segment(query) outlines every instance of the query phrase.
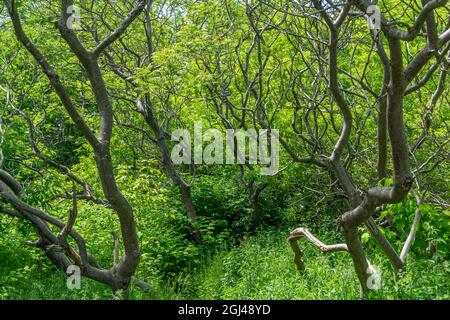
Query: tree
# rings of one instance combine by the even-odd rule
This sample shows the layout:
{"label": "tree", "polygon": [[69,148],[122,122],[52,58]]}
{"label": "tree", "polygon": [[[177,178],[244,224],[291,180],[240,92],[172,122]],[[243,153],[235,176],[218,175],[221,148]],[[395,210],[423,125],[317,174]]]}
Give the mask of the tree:
{"label": "tree", "polygon": [[[426,119],[424,129],[416,142],[409,149],[404,115],[407,96],[424,86],[437,69],[442,66],[437,88],[426,110],[432,110],[442,93],[448,72],[448,44],[450,40],[449,22],[443,17],[448,10],[447,1],[426,1],[405,32],[400,27],[401,23],[380,13],[380,28],[368,28],[359,18],[369,15],[371,10],[369,1],[326,2],[314,1],[283,1],[276,3],[261,1],[249,1],[245,3],[245,12],[248,22],[236,27],[233,23],[235,19],[228,10],[228,24],[222,25],[223,32],[238,38],[234,53],[224,54],[220,47],[215,52],[215,63],[207,63],[211,58],[205,55],[201,58],[207,71],[213,75],[213,84],[206,87],[209,95],[219,97],[221,101],[215,104],[218,115],[227,125],[233,127],[233,122],[242,127],[252,124],[268,130],[277,125],[285,126],[284,120],[291,111],[289,106],[293,104],[292,127],[294,133],[280,136],[280,143],[293,161],[314,165],[327,171],[344,191],[350,210],[342,214],[337,220],[343,231],[345,243],[327,246],[304,228],[295,229],[289,237],[298,268],[303,270],[302,251],[296,242],[303,236],[324,252],[345,251],[350,253],[360,282],[362,295],[369,290],[373,269],[365,254],[358,232],[361,225],[365,225],[377,241],[396,271],[404,268],[420,215],[418,210],[400,256],[378,227],[373,216],[383,210],[387,204],[398,203],[405,199],[414,183],[420,188],[417,174],[413,174],[409,164],[417,145],[427,130],[430,118]],[[359,165],[371,165],[361,157],[361,144],[370,145],[374,142],[363,142],[368,125],[369,117],[373,117],[376,125],[377,177],[372,187],[359,186],[352,173],[352,166],[357,160]],[[352,50],[351,46],[367,42],[367,34],[370,41],[354,67],[342,57],[346,54],[353,58],[357,49]],[[388,166],[388,141],[392,150],[393,186],[387,186]],[[413,52],[408,51],[410,58],[405,62],[404,42],[412,43],[419,48]],[[287,47],[279,44],[287,40],[293,50],[288,58],[281,51]],[[391,15],[396,14],[390,2],[384,2],[385,10]],[[423,194],[418,190],[417,201],[419,207]],[[415,84],[410,84],[422,73],[426,74]],[[424,69],[434,57],[434,62],[429,70]],[[441,144],[435,151],[444,156]],[[338,106],[338,114],[332,107]],[[222,115],[225,108],[227,116]],[[378,109],[371,107],[375,103]],[[361,184],[367,184],[360,178]],[[440,9],[444,14],[437,14]]]}
{"label": "tree", "polygon": [[[9,204],[12,208],[3,208],[2,213],[28,220],[35,227],[40,239],[35,245],[43,249],[52,261],[65,270],[72,264],[79,266],[83,275],[108,285],[115,291],[122,290],[126,293],[131,280],[139,263],[140,253],[132,207],[117,187],[110,150],[111,139],[113,132],[113,112],[112,103],[98,61],[100,54],[124,34],[126,30],[145,8],[146,1],[136,1],[135,6],[117,28],[106,37],[92,50],[87,49],[81,42],[70,26],[71,17],[70,11],[73,1],[67,0],[61,1],[61,13],[56,25],[62,37],[81,64],[90,82],[92,91],[98,111],[98,133],[96,134],[79,112],[69,93],[63,84],[60,77],[37,46],[32,42],[25,32],[20,18],[17,4],[15,0],[5,0],[4,2],[13,25],[15,34],[18,40],[26,49],[39,65],[53,87],[66,111],[91,147],[97,164],[98,174],[108,206],[118,215],[124,247],[124,253],[121,260],[115,258],[115,265],[109,269],[103,269],[95,266],[90,259],[83,239],[73,228],[77,215],[77,196],[74,189],[73,202],[73,207],[67,222],[62,222],[39,209],[30,206],[18,198],[21,190],[20,184],[5,170],[0,171],[2,201]],[[34,148],[35,153],[51,165],[56,167],[70,177],[74,182],[82,185],[88,196],[90,191],[88,185],[71,174],[67,168],[52,161]],[[69,236],[75,240],[77,247],[76,251],[67,240]],[[61,230],[56,236],[50,228],[49,224],[55,226]]]}
{"label": "tree", "polygon": [[[328,168],[337,179],[348,197],[351,209],[337,220],[343,229],[346,244],[328,246],[323,244],[302,228],[293,231],[289,238],[294,250],[299,268],[303,266],[301,259],[301,253],[295,241],[301,237],[306,237],[323,252],[343,250],[348,251],[352,257],[363,293],[369,289],[369,282],[373,272],[365,254],[358,235],[358,226],[365,224],[389,259],[396,271],[405,267],[407,254],[411,246],[419,217],[417,213],[400,255],[396,253],[394,248],[379,229],[372,217],[378,208],[386,204],[397,203],[406,198],[416,178],[411,172],[409,161],[412,150],[408,148],[404,119],[404,104],[406,92],[412,90],[407,87],[426,65],[429,60],[434,57],[445,65],[446,45],[450,39],[448,22],[439,35],[434,11],[447,5],[447,1],[432,1],[426,2],[407,31],[400,30],[394,21],[389,21],[381,14],[381,32],[376,29],[372,30],[373,43],[376,47],[384,73],[381,95],[374,95],[379,99],[378,128],[378,179],[383,178],[386,173],[386,130],[391,144],[393,168],[393,186],[374,186],[365,191],[357,187],[348,170],[341,160],[342,154],[349,142],[353,125],[353,116],[350,106],[349,99],[345,97],[344,91],[339,82],[340,69],[338,59],[339,47],[345,38],[340,40],[339,36],[348,37],[348,34],[342,34],[353,5],[364,14],[369,11],[370,3],[365,1],[350,1],[340,8],[332,3],[325,5],[319,1],[313,1],[314,8],[318,14],[315,18],[320,20],[327,28],[327,48],[328,54],[327,69],[328,87],[342,117],[342,130],[330,156],[323,158]],[[426,29],[426,44],[422,50],[415,54],[405,67],[402,42],[415,40],[422,28]],[[370,94],[373,89],[365,84],[363,77],[359,82],[362,88]],[[440,86],[447,71],[444,69],[441,75]],[[435,95],[443,92],[438,88]]]}
{"label": "tree", "polygon": [[[0,154],[0,169],[1,213],[29,221],[41,240],[31,244],[43,249],[52,261],[65,270],[71,264],[80,265],[83,275],[109,285],[114,291],[127,289],[138,267],[140,254],[131,193],[122,194],[116,176],[119,164],[133,162],[136,171],[139,161],[155,154],[169,181],[180,192],[189,232],[200,241],[196,207],[184,171],[195,173],[196,166],[177,167],[171,159],[170,131],[189,128],[199,119],[220,131],[246,129],[275,131],[282,148],[280,158],[281,168],[272,178],[258,176],[258,166],[250,157],[228,172],[217,165],[217,171],[231,173],[247,189],[254,230],[265,222],[262,216],[270,210],[262,207],[276,183],[288,174],[307,168],[309,176],[285,189],[289,192],[301,193],[297,185],[317,186],[316,194],[323,198],[332,197],[328,215],[336,218],[336,226],[341,231],[342,243],[327,245],[306,228],[295,228],[288,237],[298,269],[304,270],[303,251],[297,242],[304,237],[323,253],[341,251],[350,253],[363,295],[370,291],[374,270],[369,261],[363,241],[371,234],[391,263],[396,273],[405,268],[407,256],[412,247],[424,202],[446,207],[445,191],[438,190],[435,176],[448,160],[448,113],[443,109],[449,101],[450,27],[448,0],[400,1],[379,1],[376,6],[366,0],[333,1],[251,0],[246,1],[222,0],[204,2],[143,0],[114,3],[110,1],[61,1],[61,5],[44,1],[25,4],[15,0],[3,0],[9,18],[0,17],[0,32],[18,39],[2,46],[4,65],[0,76],[2,97],[6,100],[0,131],[13,132],[7,138],[5,157]],[[80,200],[115,211],[119,220],[125,255],[120,260],[119,237],[114,232],[114,266],[110,269],[100,268],[75,227]],[[67,189],[61,196],[72,208],[66,221],[58,220],[21,193],[21,180],[35,180],[19,173],[31,158],[39,160],[38,175],[44,165],[59,173],[55,181]],[[406,232],[394,228],[389,208],[410,198],[417,204],[413,220]],[[95,157],[99,185],[84,180],[70,169],[79,162],[75,152],[81,145],[85,154]],[[76,30],[71,27],[74,2],[79,4],[85,16]],[[399,252],[383,226],[393,229],[403,244]],[[60,36],[48,28],[48,20],[54,17]],[[12,165],[10,160],[15,151],[23,157]],[[247,200],[240,198],[232,204],[237,207]],[[45,191],[35,190],[40,197],[46,198]],[[239,207],[236,211],[246,212],[248,208]],[[223,227],[230,221],[219,221]]]}
{"label": "tree", "polygon": [[[160,162],[168,176],[179,189],[182,201],[186,210],[187,216],[190,221],[189,231],[197,241],[201,241],[201,232],[195,227],[197,216],[191,193],[191,186],[183,177],[172,161],[170,149],[168,142],[171,138],[170,129],[171,124],[177,116],[177,112],[170,105],[171,96],[177,94],[171,83],[167,84],[173,87],[166,87],[161,77],[151,75],[150,78],[138,74],[144,70],[149,74],[157,70],[162,66],[155,65],[154,54],[164,43],[160,44],[158,40],[162,42],[157,32],[162,33],[164,24],[171,23],[167,21],[173,19],[169,11],[162,20],[157,14],[163,10],[170,11],[163,6],[168,6],[167,2],[160,4],[148,0],[143,12],[142,31],[146,38],[119,42],[119,46],[115,47],[110,46],[104,53],[107,60],[107,64],[111,70],[115,74],[125,82],[125,88],[117,88],[123,90],[123,100],[128,101],[133,98],[134,111],[141,115],[147,126],[145,137],[159,149],[161,158]],[[125,119],[120,123],[135,131],[142,130],[133,123],[133,117],[130,122]],[[160,90],[154,90],[150,91],[146,88],[153,79],[162,86]],[[99,43],[95,30],[91,30],[94,39]],[[101,21],[105,26],[109,25],[104,16]],[[127,89],[127,85],[131,86],[133,93]],[[87,8],[90,15],[94,15],[91,9]],[[171,5],[175,7],[180,4],[176,3]],[[163,25],[156,26],[156,22]],[[155,13],[153,18],[152,8]],[[177,121],[178,126],[181,121]],[[177,28],[174,24],[173,28]]]}

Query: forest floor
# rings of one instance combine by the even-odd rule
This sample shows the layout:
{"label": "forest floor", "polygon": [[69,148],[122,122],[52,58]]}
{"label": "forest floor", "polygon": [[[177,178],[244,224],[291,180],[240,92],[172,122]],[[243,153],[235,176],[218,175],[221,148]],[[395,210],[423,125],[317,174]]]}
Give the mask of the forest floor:
{"label": "forest floor", "polygon": [[[300,244],[305,250],[306,271],[298,273],[293,262],[293,255],[286,240],[287,230],[267,230],[246,239],[237,247],[219,252],[203,262],[201,266],[179,275],[171,281],[161,281],[153,283],[158,289],[151,295],[141,293],[138,289],[132,288],[131,299],[314,299],[357,299],[359,291],[350,256],[341,252],[324,256],[304,241]],[[1,268],[0,273],[0,299],[115,299],[107,287],[83,278],[80,290],[67,290],[65,275],[48,266],[45,256],[30,256],[28,248],[19,249],[5,246],[0,243]],[[383,281],[380,289],[373,292],[369,298],[376,299],[450,299],[450,265],[445,259],[416,259],[411,254],[408,266],[400,281],[395,282],[393,274],[386,260],[375,247],[370,256],[373,265],[380,269]],[[324,234],[321,239],[332,242],[336,236]]]}

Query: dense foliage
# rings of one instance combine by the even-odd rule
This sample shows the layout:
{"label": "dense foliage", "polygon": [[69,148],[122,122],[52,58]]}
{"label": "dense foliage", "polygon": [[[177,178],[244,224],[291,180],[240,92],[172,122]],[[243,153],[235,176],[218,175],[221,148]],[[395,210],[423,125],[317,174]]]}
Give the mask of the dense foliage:
{"label": "dense foliage", "polygon": [[[135,6],[143,3],[142,10],[119,38],[102,51],[97,61],[111,103],[112,137],[108,144],[117,188],[132,208],[141,260],[132,275],[146,282],[152,289],[143,291],[131,282],[129,298],[139,299],[358,299],[358,280],[350,256],[342,251],[324,256],[302,239],[306,269],[298,272],[288,240],[289,232],[300,226],[307,228],[325,243],[349,243],[337,219],[356,205],[331,165],[322,165],[326,155],[334,153],[345,120],[329,84],[328,29],[312,3],[322,1],[242,0],[187,1],[181,0],[127,1],[62,1],[81,7],[80,26],[74,33],[85,48],[95,48],[126,19]],[[80,116],[96,135],[102,135],[102,108],[88,69],[55,25],[61,13],[61,1],[5,1],[0,6],[0,167],[24,187],[18,198],[25,203],[65,222],[76,205],[77,217],[73,227],[84,239],[88,251],[103,269],[112,267],[115,253],[124,256],[126,240],[120,237],[118,253],[111,233],[124,231],[121,213],[107,196],[98,158],[100,153],[70,117],[53,83],[17,36],[11,17],[11,2],[17,8],[24,31],[59,76],[60,81]],[[365,224],[356,225],[357,234],[370,262],[382,271],[382,288],[367,295],[376,299],[450,299],[449,122],[450,110],[449,39],[410,82],[411,93],[401,93],[405,133],[410,147],[408,160],[414,180],[401,201],[380,203],[372,214],[383,236],[400,252],[419,211],[420,215],[407,265],[397,275]],[[355,2],[338,38],[338,87],[353,115],[352,131],[342,150],[342,165],[362,194],[373,186],[396,188],[398,180],[395,146],[385,145],[387,159],[381,161],[379,144],[382,101],[386,99],[385,72],[379,46],[389,48],[387,37],[374,40],[358,7]],[[43,236],[15,203],[0,197],[0,299],[119,299],[120,287],[84,276],[80,290],[67,290],[65,274],[41,247],[24,245]],[[175,146],[169,135],[177,129],[194,130],[194,123],[200,121],[206,129],[277,129],[281,137],[279,170],[273,175],[260,175],[260,164],[173,165],[163,154]],[[413,25],[420,14],[422,1],[377,1],[384,15],[401,27]],[[430,40],[425,25],[421,34],[402,46],[403,61],[410,64]],[[434,16],[438,35],[448,33],[450,9],[448,1],[439,1]],[[343,9],[341,4],[322,10],[332,17]],[[77,254],[67,249],[69,261],[76,261]],[[67,244],[76,249],[78,244],[69,236]],[[56,234],[62,229],[50,224],[49,229]]]}

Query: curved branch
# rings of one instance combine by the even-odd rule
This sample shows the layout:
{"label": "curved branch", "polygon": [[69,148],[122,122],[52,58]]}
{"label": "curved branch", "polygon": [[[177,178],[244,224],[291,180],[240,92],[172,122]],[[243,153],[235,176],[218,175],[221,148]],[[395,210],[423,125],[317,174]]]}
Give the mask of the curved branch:
{"label": "curved branch", "polygon": [[35,45],[24,32],[20,18],[17,9],[15,0],[7,1],[9,0],[3,0],[7,7],[14,29],[16,37],[33,57],[39,65],[48,78],[50,82],[72,120],[92,146],[96,146],[99,142],[91,129],[86,123],[82,117],[78,112],[74,104],[67,91],[53,67],[51,66],[43,55]]}
{"label": "curved branch", "polygon": [[0,180],[4,182],[16,195],[20,194],[22,192],[22,188],[21,184],[17,181],[7,172],[2,169],[0,169]]}
{"label": "curved branch", "polygon": [[407,256],[410,251],[412,244],[414,243],[417,227],[420,220],[421,219],[420,206],[422,203],[422,199],[416,196],[417,208],[416,206],[415,214],[411,228],[407,238],[403,246],[402,250],[400,254],[400,259],[405,265]]}
{"label": "curved branch", "polygon": [[144,9],[147,1],[143,0],[140,0],[136,6],[128,15],[123,21],[119,27],[117,28],[98,45],[93,51],[93,55],[98,57],[101,53],[115,41],[121,37],[124,33],[128,27],[139,15]]}
{"label": "curved branch", "polygon": [[298,228],[293,231],[289,234],[288,240],[295,255],[294,261],[295,261],[298,270],[304,270],[305,266],[302,258],[303,252],[298,245],[297,240],[304,237],[320,250],[322,253],[326,253],[340,251],[344,251],[349,252],[348,248],[346,244],[340,244],[326,245],[312,234],[308,229],[304,228]]}

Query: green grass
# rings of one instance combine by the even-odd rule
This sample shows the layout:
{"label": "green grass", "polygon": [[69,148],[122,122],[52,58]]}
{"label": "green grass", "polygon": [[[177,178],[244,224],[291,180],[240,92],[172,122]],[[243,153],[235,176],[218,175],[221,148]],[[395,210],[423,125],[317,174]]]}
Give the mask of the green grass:
{"label": "green grass", "polygon": [[306,258],[308,266],[304,273],[300,274],[293,263],[293,256],[286,239],[286,232],[269,232],[257,236],[246,241],[239,247],[228,252],[217,255],[212,260],[202,271],[192,275],[191,279],[184,288],[185,298],[190,297],[201,299],[325,299],[329,298],[348,299],[356,298],[357,286],[351,270],[351,260],[343,258],[345,254],[339,253],[333,257],[317,256],[314,251],[307,247]]}
{"label": "green grass", "polygon": [[[349,255],[342,252],[326,255],[321,254],[307,242],[302,241],[301,245],[305,250],[306,271],[299,273],[293,262],[293,255],[286,241],[287,230],[280,231],[266,231],[243,241],[240,246],[227,251],[223,251],[204,261],[201,267],[179,275],[171,282],[150,281],[157,289],[157,294],[150,296],[142,293],[133,287],[131,294],[131,299],[358,299],[359,288]],[[107,287],[90,280],[83,278],[81,290],[67,290],[65,275],[51,267],[45,257],[26,248],[20,249],[7,246],[3,242],[0,246],[0,256],[2,260],[0,272],[0,299],[111,299],[115,298]],[[372,248],[370,258],[373,264],[382,270],[384,283],[382,289],[373,292],[369,298],[378,299],[450,299],[450,268],[448,262],[439,258],[431,260],[417,259],[411,256],[407,269],[400,281],[395,282],[392,272],[385,258],[376,248]],[[326,243],[336,241],[336,235],[330,234],[320,236]]]}
{"label": "green grass", "polygon": [[[293,255],[289,246],[286,241],[287,231],[274,231],[262,233],[249,239],[240,246],[228,252],[224,252],[215,256],[202,270],[185,276],[183,280],[184,285],[180,292],[175,298],[216,299],[353,299],[359,299],[359,287],[350,257],[347,253],[341,252],[327,255],[323,255],[304,240],[300,244],[305,250],[306,271],[302,272],[297,271],[293,262]],[[408,267],[400,281],[394,281],[394,275],[385,257],[374,247],[374,253],[370,255],[371,263],[381,270],[384,283],[381,289],[373,292],[369,298],[376,299],[448,299],[450,295],[450,267],[448,262],[444,260],[416,260],[411,255]],[[331,243],[336,238],[332,235],[324,235],[320,238]]]}

